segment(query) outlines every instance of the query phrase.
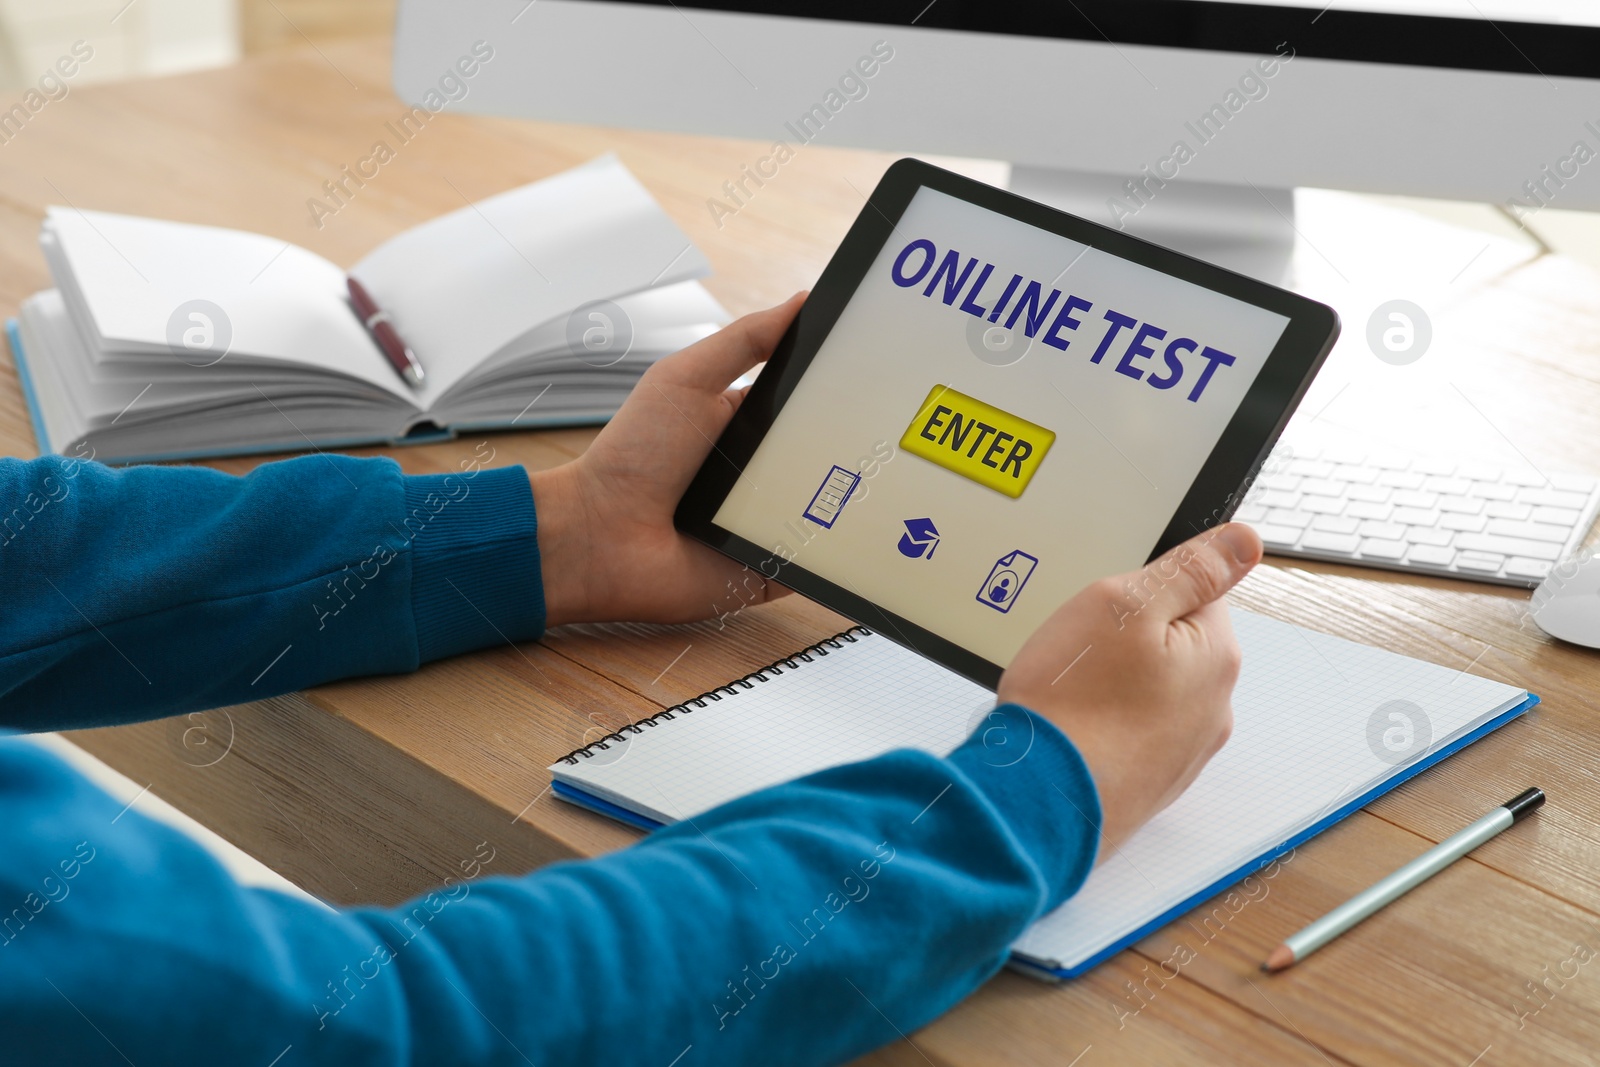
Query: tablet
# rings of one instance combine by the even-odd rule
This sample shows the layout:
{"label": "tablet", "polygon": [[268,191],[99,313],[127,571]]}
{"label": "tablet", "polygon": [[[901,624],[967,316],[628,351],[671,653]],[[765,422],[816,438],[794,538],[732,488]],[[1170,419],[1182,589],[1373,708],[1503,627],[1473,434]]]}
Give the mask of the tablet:
{"label": "tablet", "polygon": [[1324,305],[915,160],[900,160],[888,170],[679,505],[679,529],[823,604],[991,688],[1032,632],[1065,601],[1095,579],[1134,569],[1179,542],[1229,518],[1338,335],[1338,315]]}

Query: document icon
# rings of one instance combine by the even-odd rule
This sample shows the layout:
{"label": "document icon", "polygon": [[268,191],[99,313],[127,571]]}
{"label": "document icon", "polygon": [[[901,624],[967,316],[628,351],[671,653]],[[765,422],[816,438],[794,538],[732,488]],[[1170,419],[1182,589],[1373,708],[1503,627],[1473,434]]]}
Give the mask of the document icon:
{"label": "document icon", "polygon": [[1020,550],[1016,550],[998,559],[989,573],[975,598],[981,603],[1003,613],[1008,613],[1039,562],[1037,558]]}
{"label": "document icon", "polygon": [[831,529],[860,480],[859,474],[834,464],[830,470],[808,506],[803,513],[803,517],[826,529]]}

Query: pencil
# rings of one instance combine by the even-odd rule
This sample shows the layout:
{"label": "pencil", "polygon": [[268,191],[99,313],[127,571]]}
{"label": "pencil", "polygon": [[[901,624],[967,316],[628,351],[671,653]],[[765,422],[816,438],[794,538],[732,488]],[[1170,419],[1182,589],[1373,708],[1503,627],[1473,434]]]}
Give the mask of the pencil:
{"label": "pencil", "polygon": [[1545,802],[1545,795],[1540,788],[1530,788],[1304,928],[1273,949],[1262,966],[1264,971],[1277,972],[1303,960],[1318,949],[1536,810]]}

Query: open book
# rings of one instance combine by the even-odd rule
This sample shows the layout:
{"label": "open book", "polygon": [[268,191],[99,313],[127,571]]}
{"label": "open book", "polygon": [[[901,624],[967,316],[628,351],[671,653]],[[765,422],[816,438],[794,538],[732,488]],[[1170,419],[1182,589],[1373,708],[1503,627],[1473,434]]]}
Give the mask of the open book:
{"label": "open book", "polygon": [[[1101,862],[1077,894],[1038,922],[1013,946],[1012,962],[1021,970],[1043,977],[1074,977],[1195,908],[1420,771],[1528,710],[1538,698],[1513,686],[1236,610],[1231,615],[1245,657],[1234,695],[1235,727],[1230,740],[1183,795]],[[994,693],[874,633],[857,628],[578,750],[550,767],[556,796],[633,825],[648,828],[696,816],[738,796],[822,769],[908,747],[945,756],[982,724],[995,702]],[[1210,910],[1174,935],[1203,948]],[[1220,915],[1225,923],[1236,903],[1224,895]]]}
{"label": "open book", "polygon": [[57,288],[29,297],[9,333],[42,452],[84,452],[114,462],[432,439],[464,430],[599,423],[613,414],[649,363],[708,334],[728,320],[722,307],[694,280],[710,272],[705,257],[619,161],[609,155],[551,178],[503,193],[405,231],[376,248],[348,272],[373,299],[427,372],[419,389],[402,380],[353,306],[344,269],[292,243],[246,232],[52,206],[43,225],[40,242]]}

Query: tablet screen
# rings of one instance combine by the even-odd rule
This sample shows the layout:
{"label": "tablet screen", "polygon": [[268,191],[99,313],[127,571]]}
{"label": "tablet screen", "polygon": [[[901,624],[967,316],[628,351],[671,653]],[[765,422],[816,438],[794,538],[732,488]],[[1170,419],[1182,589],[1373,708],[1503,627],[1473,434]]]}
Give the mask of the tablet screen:
{"label": "tablet screen", "polygon": [[924,186],[918,191],[713,517],[717,525],[1003,667],[1047,616],[1088,583],[1144,564],[1290,322],[1289,318]]}

